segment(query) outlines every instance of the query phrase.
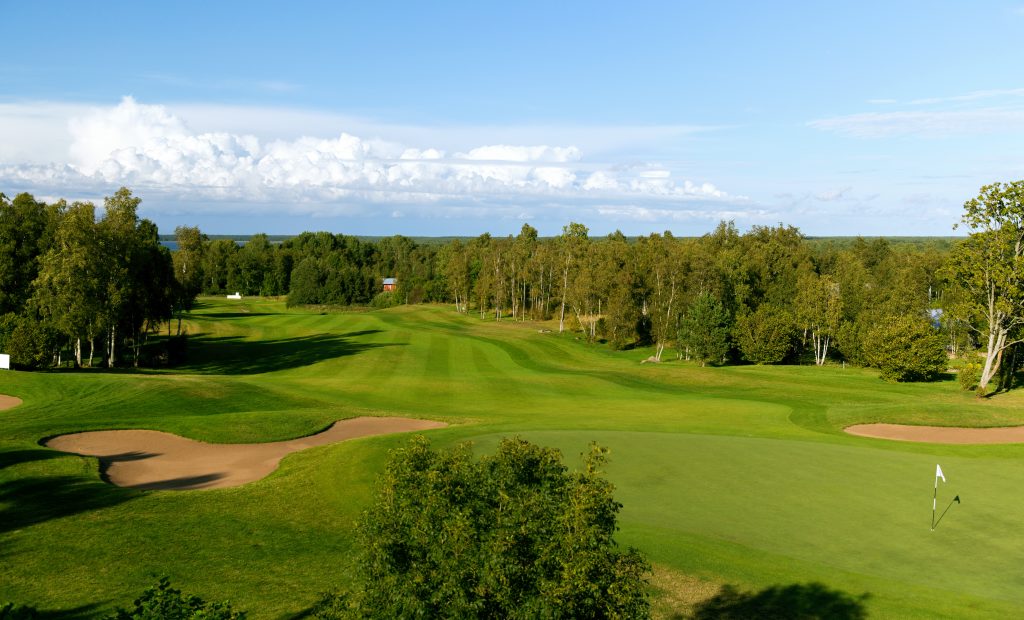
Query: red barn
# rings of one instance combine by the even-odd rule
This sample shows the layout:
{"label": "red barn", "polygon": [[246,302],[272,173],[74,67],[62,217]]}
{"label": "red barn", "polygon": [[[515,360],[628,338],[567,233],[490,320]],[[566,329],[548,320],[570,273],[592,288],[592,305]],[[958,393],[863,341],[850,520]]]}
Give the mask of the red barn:
{"label": "red barn", "polygon": [[397,280],[394,278],[383,278],[383,291],[395,291],[397,284]]}

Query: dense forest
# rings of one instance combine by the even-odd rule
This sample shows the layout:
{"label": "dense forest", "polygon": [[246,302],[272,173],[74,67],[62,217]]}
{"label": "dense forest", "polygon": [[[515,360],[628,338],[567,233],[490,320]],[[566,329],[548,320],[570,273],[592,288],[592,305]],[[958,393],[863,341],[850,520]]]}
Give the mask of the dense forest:
{"label": "dense forest", "polygon": [[[191,310],[197,296],[239,292],[244,295],[286,296],[289,305],[370,306],[440,302],[488,320],[551,321],[551,329],[619,349],[653,346],[652,363],[673,357],[708,364],[847,363],[880,368],[885,379],[926,380],[946,370],[948,358],[990,348],[984,338],[992,332],[982,312],[984,294],[972,288],[972,274],[963,269],[974,234],[962,243],[889,243],[885,238],[857,238],[841,244],[807,239],[792,226],[755,226],[743,233],[727,221],[700,238],[676,238],[669,232],[630,239],[619,233],[591,238],[587,226],[569,222],[558,237],[543,239],[526,223],[518,235],[421,244],[402,236],[366,240],[329,232],[304,233],[277,243],[261,233],[241,244],[229,239],[209,239],[193,226],[176,229],[177,251],[171,252],[160,243],[156,225],[138,216],[139,199],[123,188],[105,200],[99,219],[93,203],[43,203],[24,193],[11,200],[0,194],[0,349],[11,352],[18,366],[92,365],[98,356],[104,365],[167,363],[168,353],[147,356],[146,342],[153,333],[167,335],[165,346],[181,336],[181,316]],[[1005,388],[1024,358],[1016,356],[1016,326],[1009,327],[997,360],[981,369],[966,365],[984,388],[992,378]],[[397,279],[395,291],[382,291],[385,276]]]}

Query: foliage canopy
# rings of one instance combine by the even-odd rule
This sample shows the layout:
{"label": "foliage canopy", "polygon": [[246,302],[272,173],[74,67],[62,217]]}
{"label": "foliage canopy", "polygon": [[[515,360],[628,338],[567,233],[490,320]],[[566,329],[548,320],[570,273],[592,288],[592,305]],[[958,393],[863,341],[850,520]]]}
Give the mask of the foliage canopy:
{"label": "foliage canopy", "polygon": [[403,448],[393,451],[376,499],[359,524],[359,534],[364,550],[361,565],[364,583],[350,607],[333,606],[354,617],[547,618],[643,618],[649,615],[645,575],[649,565],[636,550],[619,551],[613,539],[620,505],[612,496],[613,485],[601,476],[600,468],[607,460],[607,450],[592,445],[581,472],[570,472],[561,462],[560,452],[518,439],[503,439],[494,455],[475,460],[467,443],[448,451],[434,451],[420,435]]}
{"label": "foliage canopy", "polygon": [[984,342],[987,354],[979,382],[979,388],[982,392],[999,371],[1004,351],[1023,341],[1024,317],[1024,180],[1008,183],[996,183],[982,187],[977,197],[965,202],[962,223],[972,231],[969,238],[955,247],[949,264],[950,275],[968,294],[956,310],[962,322],[974,328]]}
{"label": "foliage canopy", "polygon": [[933,379],[946,369],[947,361],[943,339],[924,317],[896,316],[868,329],[865,339],[865,355],[871,365],[880,368],[882,378],[891,381],[921,381]]}

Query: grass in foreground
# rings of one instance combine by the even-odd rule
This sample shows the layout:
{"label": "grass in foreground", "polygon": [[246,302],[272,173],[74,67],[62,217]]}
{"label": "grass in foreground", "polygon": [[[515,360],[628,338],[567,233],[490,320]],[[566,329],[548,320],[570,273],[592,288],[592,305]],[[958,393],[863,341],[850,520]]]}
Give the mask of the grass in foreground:
{"label": "grass in foreground", "polygon": [[[647,351],[613,352],[554,334],[540,334],[536,324],[482,322],[438,307],[404,307],[381,312],[322,314],[286,309],[282,302],[206,300],[193,315],[190,365],[173,372],[143,373],[4,373],[0,391],[24,398],[24,406],[0,413],[0,598],[90,617],[125,604],[163,573],[177,586],[211,600],[228,599],[255,618],[287,617],[307,609],[321,592],[349,579],[354,548],[352,523],[366,505],[388,449],[405,441],[402,437],[367,438],[293,454],[273,476],[236,489],[187,492],[140,492],[112,487],[98,480],[96,461],[43,449],[39,439],[68,431],[146,427],[213,442],[274,441],[317,432],[336,419],[360,415],[398,415],[445,420],[456,426],[428,434],[438,446],[471,439],[486,450],[512,433],[562,449],[570,466],[593,439],[613,449],[609,473],[624,504],[619,542],[640,547],[659,567],[653,579],[662,613],[691,610],[726,583],[751,595],[811,583],[861,601],[874,617],[998,617],[1024,612],[1024,595],[1015,576],[1024,554],[1024,541],[1015,536],[1024,471],[1021,446],[928,446],[849,437],[840,430],[850,423],[879,421],[993,426],[1024,423],[1021,395],[1012,392],[984,402],[958,390],[955,382],[903,385],[881,383],[873,372],[853,368],[777,367],[701,368],[679,362],[639,365]],[[928,528],[934,463],[941,462],[951,482],[940,488],[940,503],[960,495],[934,533]]]}

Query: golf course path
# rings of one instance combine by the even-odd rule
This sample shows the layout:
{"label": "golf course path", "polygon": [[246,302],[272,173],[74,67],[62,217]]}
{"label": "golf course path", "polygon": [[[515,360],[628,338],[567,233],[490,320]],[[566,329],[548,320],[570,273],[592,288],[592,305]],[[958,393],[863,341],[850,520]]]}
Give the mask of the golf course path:
{"label": "golf course path", "polygon": [[169,433],[149,430],[124,430],[84,432],[57,436],[45,442],[47,447],[66,452],[99,458],[103,477],[115,485],[139,489],[162,490],[183,490],[233,487],[264,478],[275,470],[283,457],[293,452],[359,437],[442,428],[448,425],[437,421],[392,417],[358,417],[337,422],[319,434],[281,442],[248,444],[213,444],[196,441]]}
{"label": "golf course path", "polygon": [[0,394],[0,410],[12,408],[19,405],[23,402],[21,399],[14,397]]}
{"label": "golf course path", "polygon": [[848,433],[860,436],[903,441],[952,444],[996,444],[1024,442],[1024,426],[1013,427],[977,428],[920,426],[877,423],[852,425],[844,430]]}

